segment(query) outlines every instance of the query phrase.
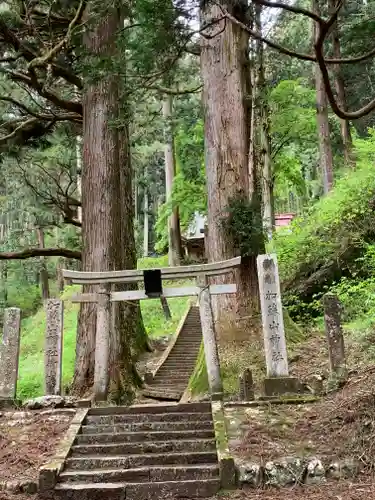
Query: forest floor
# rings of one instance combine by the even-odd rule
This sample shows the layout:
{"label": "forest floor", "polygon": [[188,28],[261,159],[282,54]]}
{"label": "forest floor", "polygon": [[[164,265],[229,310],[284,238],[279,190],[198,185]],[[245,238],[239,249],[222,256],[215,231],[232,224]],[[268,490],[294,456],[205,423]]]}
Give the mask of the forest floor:
{"label": "forest floor", "polygon": [[[37,481],[39,467],[53,455],[57,444],[66,431],[75,413],[75,409],[62,409],[60,410],[18,411],[0,412],[0,481]],[[0,500],[4,494],[0,491]]]}
{"label": "forest floor", "polygon": [[[369,474],[375,462],[375,368],[373,360],[369,358],[366,345],[358,341],[358,337],[347,335],[346,340],[348,379],[344,386],[327,394],[315,403],[271,405],[266,405],[246,408],[240,407],[226,407],[231,452],[239,459],[258,463],[288,457],[320,458],[326,465],[338,459],[352,458],[362,464]],[[289,354],[291,374],[305,382],[313,375],[322,376],[326,388],[329,374],[328,355],[326,341],[323,333],[317,330],[313,332],[301,342],[291,346]],[[243,348],[242,355],[237,344],[234,353],[230,346],[222,346],[223,357],[236,359],[241,368],[250,367],[253,371],[255,382],[255,389],[259,393],[261,379],[264,377],[263,359],[259,365],[259,359],[254,353],[255,341],[252,347]],[[230,369],[232,362],[227,362],[226,370]],[[230,399],[237,399],[234,393]],[[238,385],[238,372],[236,378]]]}

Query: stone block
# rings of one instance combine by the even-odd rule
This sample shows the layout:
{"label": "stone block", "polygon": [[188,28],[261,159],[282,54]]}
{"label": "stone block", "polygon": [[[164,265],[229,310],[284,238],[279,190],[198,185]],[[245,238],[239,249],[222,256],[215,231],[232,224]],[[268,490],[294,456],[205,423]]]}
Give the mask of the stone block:
{"label": "stone block", "polygon": [[219,455],[220,476],[221,484],[221,488],[225,490],[236,489],[236,470],[234,461],[233,457],[229,456],[225,456],[221,457]]}
{"label": "stone block", "polygon": [[326,475],[331,478],[336,479],[346,479],[356,477],[360,471],[360,467],[358,462],[354,459],[346,459],[331,463],[328,468]]}
{"label": "stone block", "polygon": [[53,490],[57,482],[58,471],[59,469],[57,465],[54,467],[49,466],[45,467],[41,467],[39,471],[39,480],[38,489],[40,492],[44,492]]}
{"label": "stone block", "polygon": [[21,400],[6,398],[1,398],[0,396],[0,410],[11,410],[17,408],[19,408],[22,404]]}
{"label": "stone block", "polygon": [[239,396],[240,400],[245,401],[249,401],[254,400],[254,389],[253,378],[252,373],[250,369],[246,369],[240,377],[240,391]]}
{"label": "stone block", "polygon": [[265,378],[263,384],[264,382],[264,394],[269,397],[290,394],[295,394],[302,393],[303,391],[302,385],[298,379],[294,377],[274,377],[272,378]]}
{"label": "stone block", "polygon": [[307,389],[311,391],[312,394],[317,395],[321,395],[323,392],[323,380],[322,376],[317,374],[312,374],[314,375],[309,376],[306,382]]}
{"label": "stone block", "polygon": [[24,493],[32,495],[36,494],[38,490],[38,486],[36,482],[32,481],[26,481],[21,484],[21,491]]}
{"label": "stone block", "polygon": [[324,483],[326,480],[325,473],[325,469],[321,461],[316,458],[312,458],[307,464],[304,482],[308,485],[312,485]]}
{"label": "stone block", "polygon": [[302,459],[298,458],[286,458],[276,462],[269,461],[265,464],[264,475],[265,484],[270,486],[283,487],[302,483],[305,469],[305,465]]}
{"label": "stone block", "polygon": [[0,344],[0,398],[11,400],[16,399],[16,394],[18,374],[20,338],[21,311],[17,308],[7,308],[4,313],[4,329],[2,342]]}
{"label": "stone block", "polygon": [[247,485],[253,488],[258,488],[262,486],[263,480],[263,468],[259,464],[253,463],[243,463],[238,466],[238,481],[240,485]]}

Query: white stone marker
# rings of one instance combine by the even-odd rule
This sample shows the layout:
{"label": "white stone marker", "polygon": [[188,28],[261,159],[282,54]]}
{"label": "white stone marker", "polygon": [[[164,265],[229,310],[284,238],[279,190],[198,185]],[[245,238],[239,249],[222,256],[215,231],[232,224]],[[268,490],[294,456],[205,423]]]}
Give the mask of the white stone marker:
{"label": "white stone marker", "polygon": [[259,284],[264,342],[267,372],[268,377],[289,377],[286,343],[284,329],[283,316],[278,269],[277,258],[275,254],[259,255],[257,259],[258,276]]}

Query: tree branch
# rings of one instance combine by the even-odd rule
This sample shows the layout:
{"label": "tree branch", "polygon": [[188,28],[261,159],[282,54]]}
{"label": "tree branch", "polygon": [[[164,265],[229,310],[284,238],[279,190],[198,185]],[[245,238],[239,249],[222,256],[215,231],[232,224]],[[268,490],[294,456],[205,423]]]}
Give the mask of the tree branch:
{"label": "tree branch", "polygon": [[147,87],[152,90],[156,90],[164,94],[173,95],[184,95],[198,92],[202,89],[202,85],[200,85],[194,88],[190,89],[183,89],[183,90],[167,88],[162,86],[156,85],[151,85]]}
{"label": "tree branch", "polygon": [[82,227],[82,223],[72,217],[65,215],[63,219],[64,223],[72,225],[76,227]]}
{"label": "tree branch", "polygon": [[280,8],[297,14],[301,14],[312,19],[313,20],[319,23],[323,21],[321,17],[315,13],[306,9],[292,5],[288,5],[281,2],[275,2],[267,0],[252,0],[256,3],[265,6],[275,8]]}
{"label": "tree branch", "polygon": [[333,92],[328,71],[323,54],[323,46],[325,38],[329,31],[329,28],[323,29],[319,28],[319,33],[315,48],[316,56],[322,76],[328,100],[333,111],[339,118],[346,120],[352,120],[360,118],[372,112],[375,108],[375,98],[373,99],[366,105],[356,111],[349,112],[340,108],[337,102]]}
{"label": "tree branch", "polygon": [[[236,24],[249,33],[254,38],[262,42],[271,48],[285,55],[306,61],[317,63],[318,61],[317,57],[313,55],[301,53],[287,48],[262,36],[259,32],[253,30],[248,26],[240,21],[235,17],[219,5],[224,17]],[[368,52],[360,56],[356,56],[351,58],[341,58],[337,59],[333,58],[324,59],[326,64],[353,64],[365,61],[375,55],[375,47]],[[263,4],[267,0],[256,0]],[[325,24],[325,21],[319,17],[321,23]],[[274,6],[274,2],[270,2],[271,6]]]}
{"label": "tree branch", "polygon": [[82,16],[85,6],[86,2],[83,0],[81,0],[79,6],[73,19],[70,23],[67,30],[66,34],[63,39],[52,48],[52,49],[42,56],[35,58],[29,62],[28,69],[44,66],[50,62],[53,58],[63,47],[69,43],[73,30],[75,26],[79,21]]}
{"label": "tree branch", "polygon": [[81,252],[63,248],[33,248],[31,249],[26,249],[19,252],[4,252],[0,253],[0,260],[22,260],[35,257],[43,256],[48,257],[48,256],[61,257],[72,259],[81,260]]}
{"label": "tree branch", "polygon": [[[29,63],[39,56],[32,50],[30,45],[25,43],[19,39],[16,35],[7,25],[4,21],[0,19],[0,33],[4,42],[12,47],[17,53],[16,59],[22,57]],[[67,68],[62,66],[56,62],[52,64],[52,72],[55,77],[60,77],[80,89],[84,88],[83,87],[82,79]]]}
{"label": "tree branch", "polygon": [[0,101],[8,102],[16,106],[21,110],[30,115],[40,120],[55,121],[77,121],[82,120],[81,115],[69,113],[65,114],[54,114],[53,112],[49,113],[38,113],[20,102],[13,98],[4,96],[0,96]]}

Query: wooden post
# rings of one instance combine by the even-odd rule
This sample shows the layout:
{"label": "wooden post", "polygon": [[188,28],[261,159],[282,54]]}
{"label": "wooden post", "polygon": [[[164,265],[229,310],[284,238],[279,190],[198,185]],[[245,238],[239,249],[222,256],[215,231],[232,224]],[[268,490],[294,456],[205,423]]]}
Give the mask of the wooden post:
{"label": "wooden post", "polygon": [[97,325],[96,334],[95,357],[94,386],[94,397],[96,401],[105,401],[107,398],[109,379],[109,347],[111,323],[111,306],[109,288],[105,287],[100,290],[97,305]]}
{"label": "wooden post", "polygon": [[209,386],[210,387],[211,397],[218,399],[218,397],[222,397],[223,389],[220,371],[220,365],[217,345],[215,331],[215,327],[212,308],[210,291],[206,275],[198,283],[201,288],[199,296],[199,306],[205,355]]}

